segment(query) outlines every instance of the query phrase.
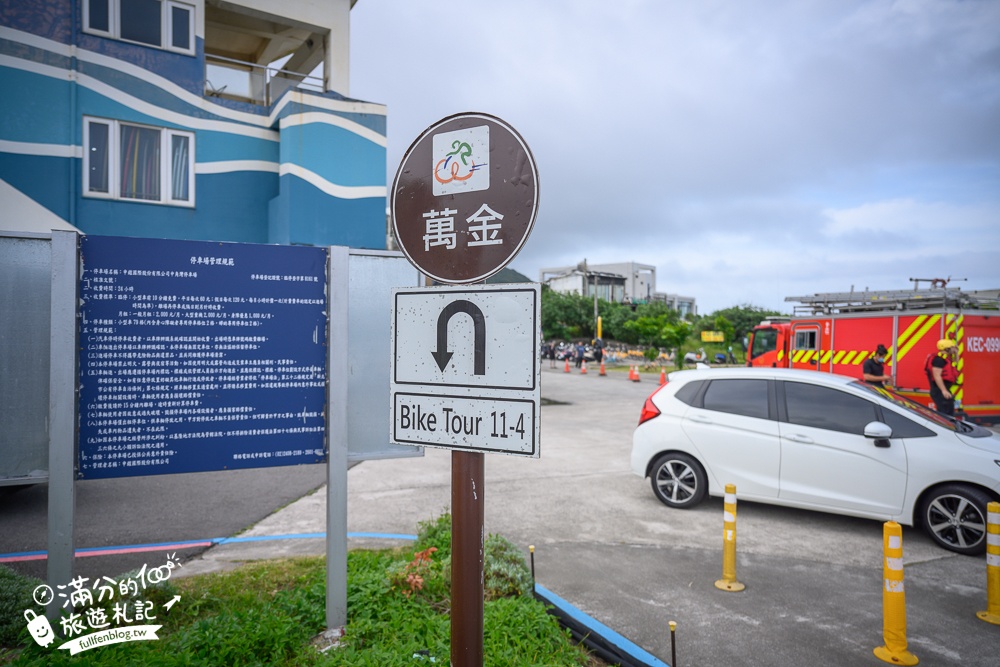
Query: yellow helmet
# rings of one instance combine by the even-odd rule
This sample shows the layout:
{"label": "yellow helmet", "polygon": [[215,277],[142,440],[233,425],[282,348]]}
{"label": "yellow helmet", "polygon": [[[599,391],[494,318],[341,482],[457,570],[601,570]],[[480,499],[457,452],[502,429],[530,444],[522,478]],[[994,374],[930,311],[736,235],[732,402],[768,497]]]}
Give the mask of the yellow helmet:
{"label": "yellow helmet", "polygon": [[945,351],[957,347],[956,341],[946,338],[940,339],[937,343],[937,347],[938,351]]}

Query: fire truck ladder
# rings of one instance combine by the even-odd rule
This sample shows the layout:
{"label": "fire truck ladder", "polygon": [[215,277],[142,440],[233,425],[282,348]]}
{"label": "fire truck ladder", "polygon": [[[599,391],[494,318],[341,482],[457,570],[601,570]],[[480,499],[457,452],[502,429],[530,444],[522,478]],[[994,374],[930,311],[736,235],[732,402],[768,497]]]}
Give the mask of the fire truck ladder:
{"label": "fire truck ladder", "polygon": [[1000,306],[1000,299],[995,292],[979,294],[975,293],[966,293],[956,288],[934,288],[918,290],[857,291],[833,293],[821,293],[805,296],[786,297],[785,302],[797,302],[801,304],[793,307],[796,316],[825,315],[840,313],[881,312],[892,310],[901,311],[952,308],[961,310],[978,309],[997,310]]}

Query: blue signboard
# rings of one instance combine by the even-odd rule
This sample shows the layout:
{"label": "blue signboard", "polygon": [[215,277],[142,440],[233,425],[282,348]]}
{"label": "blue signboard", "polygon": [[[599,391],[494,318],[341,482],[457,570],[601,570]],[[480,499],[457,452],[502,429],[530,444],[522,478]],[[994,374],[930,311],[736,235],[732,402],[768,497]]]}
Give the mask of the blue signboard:
{"label": "blue signboard", "polygon": [[324,445],[326,386],[326,248],[86,236],[80,241],[83,271],[81,280],[79,477],[88,479],[318,463],[326,460]]}

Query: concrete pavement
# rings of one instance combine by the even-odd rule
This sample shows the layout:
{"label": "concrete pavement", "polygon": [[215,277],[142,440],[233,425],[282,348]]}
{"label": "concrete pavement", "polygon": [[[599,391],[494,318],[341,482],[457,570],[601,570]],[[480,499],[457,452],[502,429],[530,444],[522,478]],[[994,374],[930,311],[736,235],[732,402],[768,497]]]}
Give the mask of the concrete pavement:
{"label": "concrete pavement", "polygon": [[[486,455],[485,510],[486,532],[501,533],[526,550],[533,543],[538,583],[666,662],[670,656],[669,620],[677,621],[677,665],[884,665],[871,651],[882,644],[882,525],[878,522],[748,503],[738,505],[737,579],[748,587],[741,593],[726,593],[713,587],[721,575],[722,501],[716,497],[689,511],[670,510],[654,499],[647,482],[629,472],[630,438],[645,397],[656,387],[658,374],[645,375],[640,383],[631,383],[620,371],[601,378],[593,368],[586,376],[543,368],[542,397],[558,403],[542,407],[541,458],[536,460],[498,455]],[[994,665],[1000,644],[1000,628],[976,619],[975,613],[986,608],[985,559],[960,556],[941,550],[916,530],[903,529],[909,649],[926,665]],[[414,534],[419,521],[435,518],[450,508],[450,452],[428,448],[423,458],[364,462],[348,473],[348,529],[351,533]],[[222,543],[185,564],[180,573],[189,574],[228,568],[248,560],[323,553],[326,542],[316,537]],[[238,537],[246,538],[318,534],[325,530],[325,488],[271,515]],[[378,547],[407,542],[360,537],[349,540],[351,547]]]}

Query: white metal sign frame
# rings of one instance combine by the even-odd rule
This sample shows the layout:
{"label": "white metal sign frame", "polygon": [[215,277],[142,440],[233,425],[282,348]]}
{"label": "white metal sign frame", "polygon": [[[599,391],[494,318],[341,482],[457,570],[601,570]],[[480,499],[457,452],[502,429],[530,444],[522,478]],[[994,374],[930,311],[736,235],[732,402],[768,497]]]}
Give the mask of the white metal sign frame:
{"label": "white metal sign frame", "polygon": [[391,360],[391,443],[539,457],[540,358],[539,353],[540,286],[535,283],[399,289],[393,290],[393,338]]}

